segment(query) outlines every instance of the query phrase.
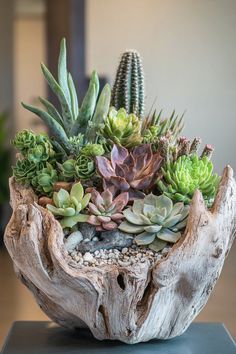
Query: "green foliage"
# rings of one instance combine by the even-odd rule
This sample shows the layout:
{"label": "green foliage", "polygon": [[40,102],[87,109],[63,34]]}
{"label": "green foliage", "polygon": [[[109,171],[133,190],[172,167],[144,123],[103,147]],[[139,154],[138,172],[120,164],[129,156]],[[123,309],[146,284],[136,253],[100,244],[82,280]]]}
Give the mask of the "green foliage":
{"label": "green foliage", "polygon": [[169,141],[170,142],[174,143],[180,134],[184,127],[183,118],[183,114],[180,118],[175,113],[175,111],[173,111],[170,117],[163,119],[161,118],[162,110],[157,114],[155,110],[154,113],[143,120],[142,129],[143,142],[147,143],[158,144],[160,137],[168,137]]}
{"label": "green foliage", "polygon": [[122,193],[114,199],[111,192],[108,188],[100,194],[100,193],[93,188],[91,192],[91,198],[92,202],[90,202],[88,206],[90,215],[87,222],[91,224],[96,226],[96,230],[98,231],[115,230],[121,222],[124,217],[122,211],[127,204],[129,200],[129,196],[127,192]]}
{"label": "green foliage", "polygon": [[89,202],[91,195],[90,193],[84,194],[84,189],[80,182],[73,185],[70,193],[63,189],[58,192],[53,192],[53,199],[54,205],[47,204],[47,209],[53,213],[56,216],[60,218],[60,223],[63,228],[70,228],[74,227],[77,223],[82,222],[86,222],[88,219],[88,215],[82,214],[81,215],[81,211],[85,209]]}
{"label": "green foliage", "polygon": [[118,67],[114,84],[112,90],[112,94],[111,105],[117,109],[124,108],[128,114],[133,113],[141,118],[144,114],[145,106],[144,78],[143,69],[139,53],[130,50],[126,52],[122,55],[120,63]]}
{"label": "green foliage", "polygon": [[50,163],[46,163],[46,167],[43,168],[43,169],[36,172],[36,176],[32,179],[32,185],[34,189],[38,194],[50,196],[52,195],[53,187],[54,183],[58,181],[58,177],[57,172]]}
{"label": "green foliage", "polygon": [[132,234],[136,234],[135,241],[138,245],[149,245],[149,248],[158,251],[165,247],[168,242],[173,243],[177,242],[181,236],[180,230],[184,228],[186,224],[189,207],[180,202],[173,205],[171,199],[164,195],[158,196],[150,194],[141,200],[135,200],[131,207],[123,211],[126,221],[123,221],[119,227],[120,230]]}
{"label": "green foliage", "polygon": [[59,164],[58,163],[61,172],[60,172],[62,179],[67,181],[71,181],[79,179],[83,179],[85,180],[93,176],[95,172],[95,164],[93,158],[89,156],[81,154],[82,155],[79,155],[77,159],[69,159],[64,162],[65,163]]}
{"label": "green foliage", "polygon": [[34,178],[37,173],[37,171],[39,171],[43,168],[43,164],[41,163],[36,163],[26,158],[21,160],[17,160],[16,164],[13,168],[13,174],[17,182],[21,184],[26,186],[30,186],[31,184],[32,179]]}
{"label": "green foliage", "polygon": [[[40,98],[40,101],[46,110],[44,110],[22,103],[23,107],[39,116],[49,128],[57,143],[61,145],[62,149],[65,150],[68,156],[72,153],[78,153],[82,143],[91,142],[95,142],[99,125],[107,115],[110,103],[110,96],[111,92],[109,85],[105,85],[99,97],[99,81],[97,73],[94,71],[91,76],[88,90],[79,109],[77,94],[72,77],[67,70],[66,49],[66,43],[64,38],[60,46],[60,51],[58,65],[58,82],[43,63],[41,66],[43,74],[49,86],[59,100],[61,108],[61,113],[46,99]],[[84,141],[81,140],[84,136]]]}
{"label": "green foliage", "polygon": [[82,155],[82,154],[78,156],[75,167],[77,176],[82,179],[87,179],[93,176],[95,172],[95,164],[93,158],[89,157],[91,156]]}
{"label": "green foliage", "polygon": [[25,130],[24,130],[17,133],[14,140],[12,142],[13,145],[20,151],[23,156],[26,156],[29,150],[30,149],[34,148],[37,144],[37,138],[36,134],[31,131]]}
{"label": "green foliage", "polygon": [[175,162],[167,162],[162,169],[163,179],[158,181],[157,185],[160,191],[162,192],[174,201],[180,201],[189,204],[196,189],[199,189],[202,193],[207,206],[211,206],[214,200],[215,195],[219,182],[220,177],[216,174],[213,174],[213,165],[206,155],[200,158],[195,154],[189,156],[185,155],[180,156]]}
{"label": "green foliage", "polygon": [[106,152],[101,144],[87,144],[81,149],[80,153],[83,155],[96,157],[97,156],[101,156]]}
{"label": "green foliage", "polygon": [[55,156],[55,152],[51,143],[47,135],[45,134],[39,134],[37,135],[31,131],[24,130],[17,133],[12,143],[21,153],[25,157],[29,160],[35,163],[40,163],[38,162],[46,161]]}
{"label": "green foliage", "polygon": [[128,114],[124,108],[120,108],[118,111],[113,107],[111,107],[108,116],[105,121],[104,126],[101,132],[102,136],[112,145],[113,143],[129,148],[136,146],[141,144],[142,140],[141,133],[141,122],[139,118],[134,114]]}

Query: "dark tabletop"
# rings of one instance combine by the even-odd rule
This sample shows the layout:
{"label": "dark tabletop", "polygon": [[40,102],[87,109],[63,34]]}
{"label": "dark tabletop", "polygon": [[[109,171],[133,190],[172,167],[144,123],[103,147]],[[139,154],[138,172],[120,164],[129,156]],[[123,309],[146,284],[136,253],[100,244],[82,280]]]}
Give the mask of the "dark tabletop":
{"label": "dark tabletop", "polygon": [[236,354],[236,347],[234,342],[224,325],[216,323],[193,323],[189,328],[182,336],[167,341],[154,340],[144,343],[130,345],[117,341],[99,341],[94,338],[88,330],[71,331],[58,327],[51,322],[41,321],[43,322],[31,321],[20,321],[14,323],[10,331],[3,348],[2,354],[76,354],[74,353],[83,354],[106,354],[104,353],[121,354],[131,353],[138,354],[218,354]]}

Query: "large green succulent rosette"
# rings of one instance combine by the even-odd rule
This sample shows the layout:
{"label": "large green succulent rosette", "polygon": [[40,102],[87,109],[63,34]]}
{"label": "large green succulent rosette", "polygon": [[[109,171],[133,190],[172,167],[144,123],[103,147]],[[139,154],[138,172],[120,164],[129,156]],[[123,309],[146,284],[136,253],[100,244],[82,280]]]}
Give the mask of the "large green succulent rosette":
{"label": "large green succulent rosette", "polygon": [[195,154],[190,156],[184,155],[179,157],[176,161],[167,163],[162,169],[163,179],[158,181],[157,184],[159,190],[174,201],[181,201],[188,205],[191,201],[194,193],[197,189],[201,191],[202,194],[207,206],[210,207],[213,203],[220,178],[217,174],[213,174],[213,163],[205,156],[200,158]]}
{"label": "large green succulent rosette", "polygon": [[126,109],[122,108],[117,111],[114,107],[111,107],[108,115],[105,121],[104,126],[102,130],[102,136],[106,139],[118,145],[123,146],[127,148],[131,148],[138,145],[142,143],[141,130],[141,122],[139,118],[134,114],[127,114]]}

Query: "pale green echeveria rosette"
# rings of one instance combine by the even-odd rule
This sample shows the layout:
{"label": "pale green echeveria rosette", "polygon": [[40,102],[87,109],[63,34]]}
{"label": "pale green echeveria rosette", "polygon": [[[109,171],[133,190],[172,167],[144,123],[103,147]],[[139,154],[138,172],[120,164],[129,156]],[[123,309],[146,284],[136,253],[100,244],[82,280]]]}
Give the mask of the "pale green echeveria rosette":
{"label": "pale green echeveria rosette", "polygon": [[47,209],[53,213],[56,216],[60,218],[61,216],[60,223],[63,228],[70,228],[74,227],[77,223],[82,222],[86,222],[89,216],[80,212],[85,209],[90,201],[91,195],[90,193],[84,194],[84,189],[80,182],[73,185],[70,193],[63,189],[58,192],[53,192],[53,201],[54,205],[47,204]]}
{"label": "pale green echeveria rosette", "polygon": [[135,240],[136,244],[141,246],[148,245],[150,249],[157,251],[161,250],[169,243],[175,243],[181,238],[181,230],[186,226],[188,213],[189,213],[189,207],[185,205],[181,202],[174,204],[171,199],[164,195],[158,196],[150,194],[141,200],[135,200],[131,207],[123,211],[126,220],[122,222],[119,228],[122,231],[136,235]]}
{"label": "pale green echeveria rosette", "polygon": [[51,196],[53,191],[53,186],[58,180],[58,176],[57,172],[50,163],[46,163],[46,167],[43,168],[43,169],[36,172],[36,176],[33,178],[31,183],[37,193],[43,195]]}
{"label": "pale green echeveria rosette", "polygon": [[162,168],[163,178],[157,182],[159,190],[174,201],[180,201],[186,204],[190,204],[194,193],[197,189],[200,190],[207,206],[210,207],[213,203],[220,178],[217,174],[213,174],[213,163],[204,155],[201,159],[195,154],[190,156],[183,155],[173,162],[169,162]]}
{"label": "pale green echeveria rosette", "polygon": [[124,108],[120,108],[118,111],[113,107],[111,107],[108,115],[104,123],[104,126],[101,132],[102,136],[109,142],[114,143],[118,145],[123,146],[127,148],[131,148],[141,144],[142,140],[141,133],[141,121],[134,113],[128,114]]}

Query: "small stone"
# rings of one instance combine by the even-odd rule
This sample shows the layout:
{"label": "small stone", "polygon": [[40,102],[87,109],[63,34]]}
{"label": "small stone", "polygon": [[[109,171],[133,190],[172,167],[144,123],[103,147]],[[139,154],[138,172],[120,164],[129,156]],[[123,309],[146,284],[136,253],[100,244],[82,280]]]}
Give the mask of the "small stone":
{"label": "small stone", "polygon": [[83,262],[84,267],[85,266],[88,266],[89,263],[87,262]]}
{"label": "small stone", "polygon": [[122,253],[124,254],[128,252],[128,247],[127,249],[126,247],[122,249]]}
{"label": "small stone", "polygon": [[92,239],[92,241],[99,241],[99,238],[96,236],[95,235]]}
{"label": "small stone", "polygon": [[71,251],[76,248],[77,245],[83,240],[83,236],[80,231],[75,231],[69,235],[65,241],[65,249],[66,247],[67,251]]}
{"label": "small stone", "polygon": [[83,257],[85,263],[86,262],[91,262],[94,258],[92,254],[88,252],[86,252]]}
{"label": "small stone", "polygon": [[89,238],[85,238],[83,242],[86,243],[90,242],[90,239]]}

